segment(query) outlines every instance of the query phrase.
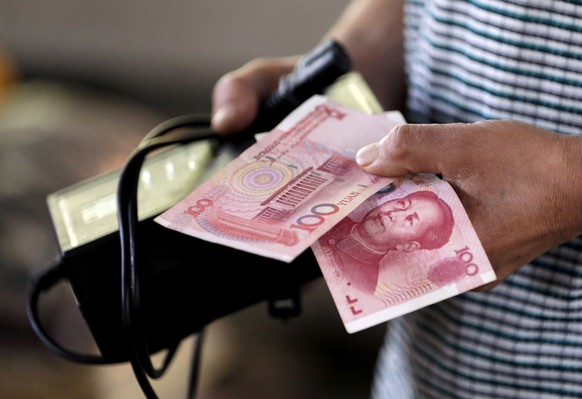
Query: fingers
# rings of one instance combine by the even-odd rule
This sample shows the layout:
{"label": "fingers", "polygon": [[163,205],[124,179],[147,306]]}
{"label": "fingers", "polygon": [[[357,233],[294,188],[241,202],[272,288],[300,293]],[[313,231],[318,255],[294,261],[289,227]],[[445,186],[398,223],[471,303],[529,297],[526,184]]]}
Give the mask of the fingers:
{"label": "fingers", "polygon": [[460,162],[465,153],[457,151],[452,153],[451,148],[463,145],[469,124],[459,124],[438,125],[406,124],[396,126],[383,138],[379,142],[370,144],[360,149],[356,155],[356,161],[366,171],[375,174],[386,176],[400,176],[410,173],[437,173],[442,174],[450,170],[449,164]]}
{"label": "fingers", "polygon": [[213,89],[212,96],[212,127],[217,133],[226,135],[241,131],[248,127],[256,117],[260,102],[276,89],[280,78],[291,71],[296,63],[297,57],[284,57],[280,58],[264,58],[253,60],[242,67],[226,74],[218,80]]}
{"label": "fingers", "polygon": [[217,132],[223,134],[230,134],[244,129],[250,124],[256,115],[259,101],[259,94],[250,81],[232,74],[226,74],[217,83],[214,88],[213,95],[213,113],[211,121],[213,129]]}

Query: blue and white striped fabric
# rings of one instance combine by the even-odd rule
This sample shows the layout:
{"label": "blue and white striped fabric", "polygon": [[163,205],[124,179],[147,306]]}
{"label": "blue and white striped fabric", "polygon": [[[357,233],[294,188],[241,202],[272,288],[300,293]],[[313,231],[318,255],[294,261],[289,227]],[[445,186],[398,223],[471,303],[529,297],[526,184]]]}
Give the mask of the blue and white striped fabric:
{"label": "blue and white striped fabric", "polygon": [[[439,398],[582,398],[582,239],[578,238],[555,248],[515,273],[501,285],[485,293],[470,292],[391,321],[385,343],[379,356],[372,396],[377,399]],[[582,1],[521,0],[409,0],[406,5],[406,49],[409,90],[407,119],[412,122],[469,122],[486,119],[514,119],[566,134],[582,134]]]}

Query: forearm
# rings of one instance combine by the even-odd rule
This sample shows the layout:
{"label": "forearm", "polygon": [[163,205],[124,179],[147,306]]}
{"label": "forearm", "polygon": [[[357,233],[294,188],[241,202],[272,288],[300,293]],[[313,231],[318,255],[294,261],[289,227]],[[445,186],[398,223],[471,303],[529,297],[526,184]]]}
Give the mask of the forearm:
{"label": "forearm", "polygon": [[403,52],[403,0],[353,0],[339,19],[327,33],[326,38],[334,38],[344,45],[352,60],[353,68],[362,74],[385,109],[402,109],[405,87]]}

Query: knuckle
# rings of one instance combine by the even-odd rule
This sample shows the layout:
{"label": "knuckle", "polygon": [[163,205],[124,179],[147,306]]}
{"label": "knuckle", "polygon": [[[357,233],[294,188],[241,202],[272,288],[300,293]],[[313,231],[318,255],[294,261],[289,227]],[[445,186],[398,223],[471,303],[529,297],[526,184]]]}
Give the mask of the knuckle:
{"label": "knuckle", "polygon": [[390,156],[390,158],[396,161],[401,160],[406,158],[410,152],[410,140],[414,133],[414,129],[413,125],[407,124],[396,125],[381,141],[380,146],[384,156]]}

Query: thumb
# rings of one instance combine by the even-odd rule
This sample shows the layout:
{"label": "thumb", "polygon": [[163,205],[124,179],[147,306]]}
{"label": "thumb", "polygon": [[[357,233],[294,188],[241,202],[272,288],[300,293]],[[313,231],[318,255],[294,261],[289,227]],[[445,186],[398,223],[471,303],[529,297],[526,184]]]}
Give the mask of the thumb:
{"label": "thumb", "polygon": [[457,124],[404,124],[396,126],[384,137],[378,142],[370,144],[360,149],[356,155],[356,162],[367,172],[379,175],[396,177],[411,173],[428,173],[445,174],[450,165],[459,161],[456,157],[462,156],[464,152],[455,151],[464,139],[468,124],[455,123]]}

